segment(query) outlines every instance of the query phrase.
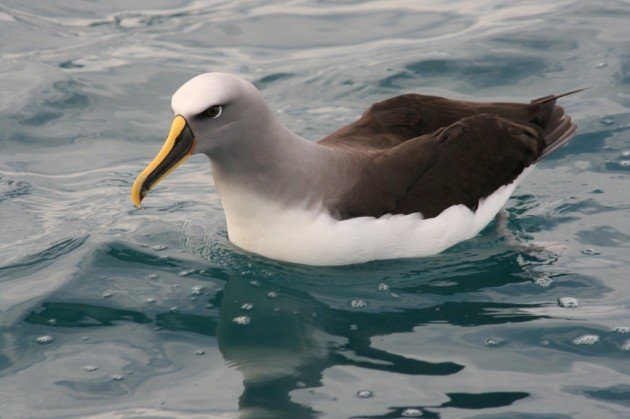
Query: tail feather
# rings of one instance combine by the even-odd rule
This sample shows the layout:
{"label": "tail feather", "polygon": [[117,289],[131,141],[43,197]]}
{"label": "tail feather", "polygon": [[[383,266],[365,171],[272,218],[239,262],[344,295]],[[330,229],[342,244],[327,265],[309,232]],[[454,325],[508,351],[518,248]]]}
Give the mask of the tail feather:
{"label": "tail feather", "polygon": [[533,104],[543,104],[554,101],[560,98],[573,94],[587,90],[591,88],[589,85],[588,87],[586,87],[567,92],[555,95],[550,95],[535,99],[530,102]]}
{"label": "tail feather", "polygon": [[541,128],[546,144],[542,154],[537,160],[537,162],[541,160],[559,148],[571,139],[575,134],[577,127],[571,120],[570,116],[565,114],[563,108],[555,103],[557,99],[566,96],[585,90],[589,88],[583,88],[556,95],[551,95],[532,100],[531,104],[539,106],[539,111],[533,122]]}

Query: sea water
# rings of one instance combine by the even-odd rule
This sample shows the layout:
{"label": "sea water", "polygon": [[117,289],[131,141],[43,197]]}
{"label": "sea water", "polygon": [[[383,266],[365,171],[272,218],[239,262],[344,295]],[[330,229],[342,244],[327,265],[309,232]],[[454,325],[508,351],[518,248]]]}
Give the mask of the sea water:
{"label": "sea water", "polygon": [[[253,418],[440,417],[630,417],[629,307],[630,217],[630,3],[622,1],[332,1],[133,1],[87,2],[75,0],[30,1],[4,0],[0,10],[0,417],[249,417]],[[196,155],[160,184],[136,210],[128,197],[133,179],[158,151],[170,127],[170,95],[191,76],[208,71],[232,72],[253,81],[289,128],[314,141],[357,118],[372,103],[401,93],[419,92],[473,100],[522,101],[584,87],[591,89],[560,101],[579,126],[576,138],[533,171],[508,203],[508,229],[518,244],[514,245],[492,224],[478,236],[433,258],[373,262],[348,267],[318,268],[280,263],[245,253],[227,242],[223,213],[206,158]]]}

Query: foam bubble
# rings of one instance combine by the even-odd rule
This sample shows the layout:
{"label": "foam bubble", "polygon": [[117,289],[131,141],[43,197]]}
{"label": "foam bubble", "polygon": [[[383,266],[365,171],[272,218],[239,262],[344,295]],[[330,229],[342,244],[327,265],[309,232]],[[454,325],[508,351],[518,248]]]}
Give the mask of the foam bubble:
{"label": "foam bubble", "polygon": [[593,345],[597,344],[600,340],[600,337],[597,335],[591,334],[587,334],[576,338],[573,341],[574,344],[579,345]]}
{"label": "foam bubble", "polygon": [[233,319],[233,322],[239,325],[246,325],[250,324],[251,320],[250,317],[246,316],[238,316]]}
{"label": "foam bubble", "polygon": [[356,393],[357,397],[362,398],[370,398],[373,396],[373,392],[369,390],[367,390],[363,389],[365,390],[360,390]]}
{"label": "foam bubble", "polygon": [[49,344],[53,342],[54,340],[54,338],[52,336],[48,335],[43,335],[36,338],[36,342],[40,344]]}
{"label": "foam bubble", "polygon": [[577,299],[572,297],[562,297],[557,300],[557,302],[560,307],[567,308],[577,308],[579,304]]}

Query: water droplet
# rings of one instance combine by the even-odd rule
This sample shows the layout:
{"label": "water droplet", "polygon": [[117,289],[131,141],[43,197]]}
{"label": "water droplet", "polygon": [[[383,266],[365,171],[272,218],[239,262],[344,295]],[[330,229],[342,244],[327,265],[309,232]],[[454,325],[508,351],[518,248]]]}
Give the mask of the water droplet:
{"label": "water droplet", "polygon": [[251,320],[250,317],[246,316],[238,316],[233,319],[233,322],[239,325],[246,325],[250,324]]}
{"label": "water droplet", "polygon": [[581,251],[582,254],[592,256],[597,255],[601,255],[601,252],[598,251],[591,248],[586,248]]}
{"label": "water droplet", "polygon": [[630,167],[630,160],[623,160],[619,162],[620,166],[625,167]]}
{"label": "water droplet", "polygon": [[184,270],[186,271],[181,271],[178,275],[181,277],[187,277],[194,273],[196,271],[194,270]]}
{"label": "water droplet", "polygon": [[604,125],[610,126],[610,125],[614,124],[614,120],[613,117],[607,116],[605,116],[600,119],[600,123]]}
{"label": "water droplet", "polygon": [[156,251],[162,251],[168,249],[168,246],[164,245],[155,245],[151,247],[153,248],[152,249]]}
{"label": "water droplet", "polygon": [[115,374],[111,376],[111,379],[115,381],[120,381],[124,380],[124,376],[119,374]]}
{"label": "water droplet", "polygon": [[159,275],[157,274],[151,274],[147,277],[152,280],[156,280],[159,279]]}
{"label": "water droplet", "polygon": [[254,305],[250,303],[244,303],[241,307],[242,310],[250,311],[251,310],[254,308]]}
{"label": "water droplet", "polygon": [[98,367],[93,365],[87,365],[83,367],[84,370],[89,372],[93,372],[98,370]]}
{"label": "water droplet", "polygon": [[622,152],[621,155],[624,157],[630,157],[630,150],[626,150]]}
{"label": "water droplet", "polygon": [[605,62],[598,62],[596,65],[597,68],[603,68],[607,66],[607,63]]}
{"label": "water droplet", "polygon": [[267,293],[267,297],[272,298],[277,298],[278,294],[278,293],[274,291],[269,291],[271,292]]}
{"label": "water droplet", "polygon": [[567,308],[577,308],[579,304],[577,299],[572,297],[562,297],[557,300],[557,302],[560,307]]}
{"label": "water droplet", "polygon": [[205,353],[205,351],[201,350],[197,350],[196,352],[195,350],[195,355],[200,356],[204,355]]}
{"label": "water droplet", "polygon": [[352,324],[349,326],[350,330],[354,331],[358,330],[358,326],[356,324]]}
{"label": "water droplet", "polygon": [[201,286],[193,286],[191,290],[192,295],[194,296],[198,296],[202,295],[203,291],[203,287]]}
{"label": "water droplet", "polygon": [[360,390],[355,394],[360,398],[369,398],[373,396],[373,392],[369,390]]}
{"label": "water droplet", "polygon": [[400,297],[398,293],[394,292],[392,292],[391,294],[390,292],[390,296],[394,298],[394,299],[398,299]]}
{"label": "water droplet", "polygon": [[389,286],[387,284],[383,283],[382,283],[377,286],[378,291],[385,292],[389,290]]}
{"label": "water droplet", "polygon": [[54,339],[52,336],[48,335],[44,335],[36,338],[36,342],[40,344],[48,344],[52,343]]}
{"label": "water droplet", "polygon": [[540,276],[534,280],[534,284],[542,288],[548,288],[553,282],[554,281],[550,278],[545,276]]}
{"label": "water droplet", "polygon": [[620,334],[625,334],[630,333],[630,327],[626,326],[618,326],[613,328],[613,332]]}
{"label": "water droplet", "polygon": [[249,284],[256,287],[260,287],[260,282],[256,280],[252,280],[248,282],[250,283]]}
{"label": "water droplet", "polygon": [[104,292],[103,294],[102,292],[102,297],[104,298],[108,298],[112,296],[113,294],[110,292]]}
{"label": "water droplet", "polygon": [[622,345],[621,350],[626,351],[630,351],[630,339],[627,339]]}
{"label": "water droplet", "polygon": [[156,299],[154,298],[148,298],[144,300],[146,301],[144,302],[151,304],[155,303]]}
{"label": "water droplet", "polygon": [[598,335],[586,334],[574,339],[573,343],[577,345],[593,345],[599,342],[600,339]]}
{"label": "water droplet", "polygon": [[418,417],[422,415],[422,411],[420,409],[412,408],[408,408],[404,410],[403,411],[401,414],[403,417]]}
{"label": "water droplet", "polygon": [[57,320],[53,318],[52,318],[47,321],[47,324],[52,325],[53,325],[53,326],[57,324]]}
{"label": "water droplet", "polygon": [[360,299],[355,299],[350,302],[350,306],[355,309],[362,308],[366,306],[368,304],[366,300]]}
{"label": "water droplet", "polygon": [[179,310],[177,306],[174,306],[169,309],[170,314],[171,313],[177,313]]}
{"label": "water droplet", "polygon": [[492,338],[487,338],[484,343],[485,343],[486,346],[493,347],[498,347],[503,345],[504,343],[505,345],[505,340],[499,337],[490,337]]}

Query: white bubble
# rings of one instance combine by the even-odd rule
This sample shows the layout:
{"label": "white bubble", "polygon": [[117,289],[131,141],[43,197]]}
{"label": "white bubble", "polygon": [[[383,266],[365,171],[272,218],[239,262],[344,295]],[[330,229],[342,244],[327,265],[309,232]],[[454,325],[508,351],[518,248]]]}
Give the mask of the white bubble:
{"label": "white bubble", "polygon": [[98,367],[93,365],[87,365],[83,367],[84,370],[89,372],[93,372],[98,370]]}
{"label": "white bubble", "polygon": [[557,300],[557,302],[560,307],[567,308],[577,308],[579,304],[577,299],[572,297],[562,297]]}
{"label": "white bubble", "polygon": [[250,311],[251,310],[255,307],[254,306],[252,303],[244,303],[241,307],[242,310]]}
{"label": "white bubble", "polygon": [[364,307],[368,304],[366,300],[362,299],[355,299],[350,302],[350,306],[355,309]]}
{"label": "white bubble", "polygon": [[354,331],[358,330],[358,326],[356,324],[352,324],[349,326],[350,330]]}
{"label": "white bubble", "polygon": [[600,339],[598,335],[588,334],[586,334],[574,339],[573,343],[577,345],[593,345],[598,343]]}
{"label": "white bubble", "polygon": [[384,292],[389,290],[389,286],[387,284],[383,283],[382,283],[377,286],[378,291]]}
{"label": "white bubble", "polygon": [[204,355],[205,353],[205,351],[201,350],[197,350],[196,352],[195,350],[195,355],[200,356]]}
{"label": "white bubble", "polygon": [[487,338],[484,343],[485,343],[486,346],[495,347],[502,346],[505,342],[505,340],[499,337],[490,337],[492,338]]}
{"label": "white bubble", "polygon": [[274,291],[271,291],[267,293],[267,297],[272,298],[277,298],[278,294],[278,293]]}
{"label": "white bubble", "polygon": [[164,245],[154,245],[156,246],[152,246],[152,249],[156,251],[162,251],[168,249],[168,246]]}
{"label": "white bubble", "polygon": [[553,282],[554,281],[550,278],[545,276],[540,276],[534,280],[534,284],[542,288],[546,288],[550,286]]}
{"label": "white bubble", "polygon": [[618,326],[613,328],[613,332],[620,334],[625,334],[630,333],[630,327],[628,326]]}
{"label": "white bubble", "polygon": [[53,318],[52,318],[47,321],[47,322],[49,325],[53,325],[53,326],[57,324],[57,320]]}
{"label": "white bubble", "polygon": [[592,256],[597,255],[601,255],[601,252],[591,248],[586,248],[581,251],[582,254]]}
{"label": "white bubble", "polygon": [[248,282],[250,283],[249,284],[256,287],[260,287],[260,282],[256,280],[252,280]]}
{"label": "white bubble", "polygon": [[596,65],[597,68],[603,68],[607,66],[607,63],[605,62],[598,62]]}
{"label": "white bubble", "polygon": [[147,277],[150,278],[148,279],[155,280],[159,278],[159,275],[154,273],[155,274],[151,274]]}
{"label": "white bubble", "polygon": [[408,408],[404,410],[403,411],[401,415],[404,417],[417,417],[422,415],[422,411],[420,409],[412,408]]}
{"label": "white bubble", "polygon": [[115,381],[122,381],[124,378],[124,376],[119,374],[115,374],[111,376],[111,379]]}
{"label": "white bubble", "polygon": [[630,339],[627,339],[622,345],[621,349],[624,351],[630,351]]}
{"label": "white bubble", "polygon": [[355,394],[360,398],[369,398],[373,396],[373,392],[369,390],[360,390]]}
{"label": "white bubble", "polygon": [[238,316],[233,319],[233,322],[239,325],[246,325],[250,324],[251,320],[250,317],[246,316]]}
{"label": "white bubble", "polygon": [[197,296],[202,295],[203,291],[203,287],[201,286],[193,286],[191,290],[191,292],[193,296]]}
{"label": "white bubble", "polygon": [[146,301],[144,302],[151,304],[155,303],[156,299],[154,298],[148,298],[144,300]]}
{"label": "white bubble", "polygon": [[40,344],[48,344],[52,343],[54,339],[52,336],[48,335],[44,335],[36,338],[36,342]]}

